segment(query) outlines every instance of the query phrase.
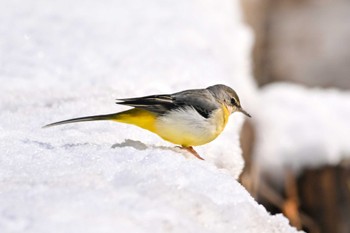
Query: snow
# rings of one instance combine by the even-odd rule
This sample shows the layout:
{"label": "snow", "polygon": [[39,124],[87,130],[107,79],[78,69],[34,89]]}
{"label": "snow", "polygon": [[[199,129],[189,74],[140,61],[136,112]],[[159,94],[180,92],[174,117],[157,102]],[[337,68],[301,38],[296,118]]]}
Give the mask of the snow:
{"label": "snow", "polygon": [[81,116],[117,112],[127,108],[113,104],[115,98],[174,92],[185,89],[205,87],[217,83],[226,83],[238,92],[247,111],[253,106],[252,102],[255,85],[250,76],[250,63],[249,56],[252,40],[249,30],[242,24],[238,1],[166,1],[162,0],[142,1],[49,1],[39,0],[35,1],[5,1],[0,9],[0,73],[0,232],[252,232],[296,232],[282,215],[270,216],[262,206],[258,205],[236,180],[243,166],[238,138],[244,115],[237,113],[232,116],[223,134],[210,144],[195,148],[207,161],[200,161],[148,132],[132,126],[110,122],[81,123],[46,129],[40,127],[54,121]]}
{"label": "snow", "polygon": [[350,92],[333,89],[326,89],[308,88],[292,84],[270,84],[259,93],[260,97],[260,103],[265,108],[261,108],[255,119],[257,127],[257,138],[256,153],[257,163],[261,168],[263,172],[273,171],[275,175],[279,173],[282,174],[287,168],[298,173],[306,167],[316,167],[328,164],[337,164],[343,160],[350,157],[350,126],[349,122],[350,114]]}

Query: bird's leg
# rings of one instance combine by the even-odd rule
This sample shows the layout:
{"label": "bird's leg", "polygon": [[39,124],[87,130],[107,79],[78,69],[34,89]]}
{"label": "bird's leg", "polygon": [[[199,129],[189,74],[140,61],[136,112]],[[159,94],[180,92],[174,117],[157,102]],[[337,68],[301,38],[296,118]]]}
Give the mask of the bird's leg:
{"label": "bird's leg", "polygon": [[191,153],[197,158],[201,160],[204,160],[194,149],[192,146],[188,147],[185,147],[183,146],[179,148],[184,149]]}

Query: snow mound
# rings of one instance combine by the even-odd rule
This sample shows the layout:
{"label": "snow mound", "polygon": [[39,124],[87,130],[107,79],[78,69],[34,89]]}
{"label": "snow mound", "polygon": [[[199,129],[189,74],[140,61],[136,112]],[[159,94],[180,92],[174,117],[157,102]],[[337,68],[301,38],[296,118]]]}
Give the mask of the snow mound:
{"label": "snow mound", "polygon": [[41,130],[42,125],[55,121],[80,116],[121,111],[125,107],[114,105],[114,98],[137,96],[158,93],[169,93],[185,89],[205,87],[217,83],[224,83],[237,90],[244,104],[245,97],[254,92],[254,85],[249,75],[249,51],[252,37],[240,21],[239,3],[231,1],[165,1],[161,0],[143,1],[139,0],[131,1],[40,1],[6,1],[0,9],[0,40],[0,76],[1,80],[0,95],[0,232],[215,232],[296,232],[281,215],[271,216],[251,198],[236,180],[243,166],[238,138],[243,116],[237,113],[232,116],[224,133],[213,142],[196,149],[207,161],[200,161],[148,132],[132,126],[107,122],[80,123]]}
{"label": "snow mound", "polygon": [[1,232],[116,232],[186,232],[297,232],[288,226],[287,219],[281,216],[270,216],[263,207],[259,206],[232,176],[207,162],[184,158],[171,148],[147,148],[143,143],[135,141],[127,141],[109,148],[105,145],[76,143],[64,144],[43,143],[33,140],[27,140],[8,148],[1,164],[2,185],[0,199],[1,212],[0,225]]}

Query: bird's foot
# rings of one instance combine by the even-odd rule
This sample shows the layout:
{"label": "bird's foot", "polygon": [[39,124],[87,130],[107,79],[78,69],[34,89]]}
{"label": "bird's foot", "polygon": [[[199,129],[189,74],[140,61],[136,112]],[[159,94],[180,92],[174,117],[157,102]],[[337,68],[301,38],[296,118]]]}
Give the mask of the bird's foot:
{"label": "bird's foot", "polygon": [[189,152],[195,156],[197,158],[201,160],[204,160],[194,149],[192,146],[188,147],[180,146],[178,146],[178,148],[183,149]]}

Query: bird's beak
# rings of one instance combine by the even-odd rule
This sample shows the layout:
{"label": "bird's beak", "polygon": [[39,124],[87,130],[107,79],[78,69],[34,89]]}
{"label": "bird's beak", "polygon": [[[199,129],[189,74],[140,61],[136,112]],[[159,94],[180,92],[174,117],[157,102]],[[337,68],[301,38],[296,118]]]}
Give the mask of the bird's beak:
{"label": "bird's beak", "polygon": [[249,117],[250,117],[252,116],[241,107],[238,107],[237,110],[238,111]]}

